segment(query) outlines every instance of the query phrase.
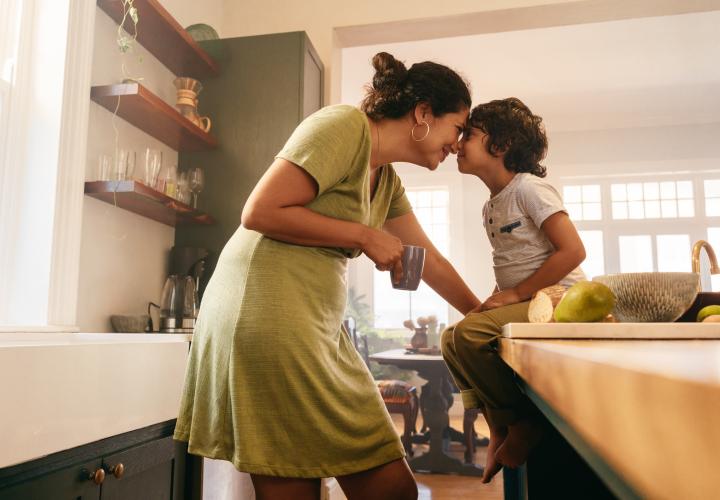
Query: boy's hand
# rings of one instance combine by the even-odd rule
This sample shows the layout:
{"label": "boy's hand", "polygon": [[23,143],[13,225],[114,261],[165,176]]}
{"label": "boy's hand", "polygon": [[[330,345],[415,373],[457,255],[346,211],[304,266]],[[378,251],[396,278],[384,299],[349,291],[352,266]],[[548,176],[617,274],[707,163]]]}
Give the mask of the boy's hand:
{"label": "boy's hand", "polygon": [[524,301],[515,288],[511,288],[496,293],[487,298],[483,303],[481,307],[481,311],[488,310],[517,303]]}
{"label": "boy's hand", "polygon": [[480,303],[477,305],[471,310],[466,314],[466,316],[469,314],[474,313],[478,313],[482,311],[483,309],[483,303]]}

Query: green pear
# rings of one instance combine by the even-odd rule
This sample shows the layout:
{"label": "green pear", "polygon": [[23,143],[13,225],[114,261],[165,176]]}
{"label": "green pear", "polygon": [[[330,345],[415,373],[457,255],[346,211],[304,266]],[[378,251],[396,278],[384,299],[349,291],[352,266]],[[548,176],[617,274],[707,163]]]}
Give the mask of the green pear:
{"label": "green pear", "polygon": [[601,283],[588,281],[579,281],[569,288],[555,309],[554,318],[556,322],[596,322],[603,321],[614,308],[616,299],[615,295],[608,287]]}

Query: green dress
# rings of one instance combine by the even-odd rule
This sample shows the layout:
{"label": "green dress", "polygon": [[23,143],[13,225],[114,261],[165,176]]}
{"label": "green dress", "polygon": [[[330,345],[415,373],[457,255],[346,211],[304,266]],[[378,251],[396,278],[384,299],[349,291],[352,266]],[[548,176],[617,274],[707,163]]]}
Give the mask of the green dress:
{"label": "green dress", "polygon": [[[367,367],[342,328],[346,299],[346,261],[361,254],[357,249],[309,247],[281,242],[240,227],[223,249],[215,271],[205,291],[194,334],[174,438],[189,442],[189,453],[231,461],[238,470],[263,475],[310,478],[340,476],[361,471],[404,457],[404,450]],[[343,105],[325,107],[302,122],[277,156],[300,166],[314,178],[319,186],[318,195],[306,208],[328,216],[380,228],[386,220],[412,211],[402,186],[391,165],[382,166],[372,202],[369,196],[369,163],[371,144],[367,117],[355,107]]]}

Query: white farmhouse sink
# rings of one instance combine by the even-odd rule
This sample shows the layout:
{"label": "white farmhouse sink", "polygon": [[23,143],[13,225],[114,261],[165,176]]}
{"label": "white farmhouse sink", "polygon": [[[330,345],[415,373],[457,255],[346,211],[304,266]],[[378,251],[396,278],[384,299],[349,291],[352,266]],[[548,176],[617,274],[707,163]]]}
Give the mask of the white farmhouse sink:
{"label": "white farmhouse sink", "polygon": [[175,418],[177,414],[191,336],[160,334],[26,333],[0,333],[0,455],[0,467],[4,467],[136,429]]}

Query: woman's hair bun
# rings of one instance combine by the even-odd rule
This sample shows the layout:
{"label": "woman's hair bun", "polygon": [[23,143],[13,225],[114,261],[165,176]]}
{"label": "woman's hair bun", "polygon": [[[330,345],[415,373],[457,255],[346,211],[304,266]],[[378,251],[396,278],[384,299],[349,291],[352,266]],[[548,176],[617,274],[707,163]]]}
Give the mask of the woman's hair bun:
{"label": "woman's hair bun", "polygon": [[373,80],[373,88],[382,92],[395,90],[402,87],[408,75],[408,71],[405,65],[390,54],[386,52],[380,52],[375,55],[372,60],[372,65],[376,71]]}
{"label": "woman's hair bun", "polygon": [[366,94],[360,106],[361,110],[374,120],[399,118],[406,115],[421,101],[429,104],[434,115],[439,116],[449,112],[456,112],[464,108],[469,108],[471,103],[469,90],[466,83],[456,72],[445,66],[428,61],[414,64],[408,69],[405,64],[386,52],[380,52],[373,57],[372,62],[375,72],[372,81],[366,88]]}

